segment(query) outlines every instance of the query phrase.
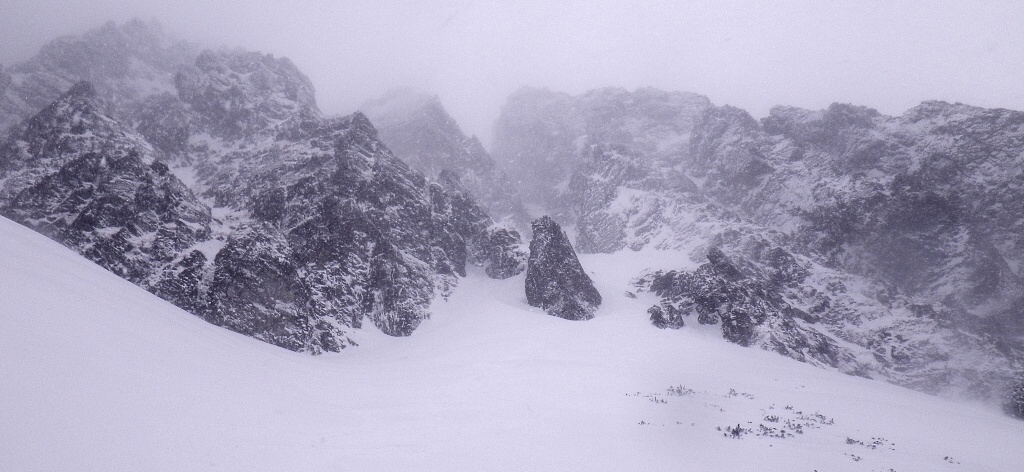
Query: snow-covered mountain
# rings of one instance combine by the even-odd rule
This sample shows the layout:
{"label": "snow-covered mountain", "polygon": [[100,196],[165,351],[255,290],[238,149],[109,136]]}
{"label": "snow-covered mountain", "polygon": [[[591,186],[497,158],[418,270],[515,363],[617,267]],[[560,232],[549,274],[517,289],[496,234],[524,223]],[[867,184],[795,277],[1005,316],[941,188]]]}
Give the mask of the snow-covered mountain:
{"label": "snow-covered mountain", "polygon": [[744,345],[755,345],[806,362],[862,376],[881,378],[925,391],[999,397],[1024,365],[1024,343],[1021,338],[1015,228],[1024,218],[1017,209],[1015,175],[1024,151],[1018,144],[1018,113],[928,102],[900,117],[885,117],[871,110],[839,104],[819,113],[780,107],[761,122],[735,107],[715,107],[701,97],[642,89],[635,92],[603,89],[574,97],[544,90],[524,89],[509,98],[496,127],[495,155],[507,168],[540,166],[549,180],[536,179],[522,191],[540,201],[560,201],[575,225],[576,248],[583,252],[611,252],[649,248],[689,252],[690,261],[670,271],[638,273],[637,287],[660,294],[662,301],[651,309],[652,321],[660,327],[679,327],[686,323],[720,325],[725,339]]}
{"label": "snow-covered mountain", "polygon": [[628,298],[629,274],[650,267],[664,269],[678,264],[659,251],[582,256],[581,261],[605,299],[592,321],[565,321],[528,306],[521,290],[525,274],[497,281],[474,269],[447,301],[436,301],[431,319],[409,338],[393,338],[368,329],[351,333],[361,347],[316,357],[294,353],[209,325],[31,231],[0,217],[0,406],[0,471],[185,470],[410,470],[433,471],[488,470],[737,470],[922,471],[949,470],[1008,472],[1018,470],[1024,424],[977,405],[961,404],[882,383],[836,373],[726,343],[704,329],[655,330],[637,313],[654,301],[647,294]]}
{"label": "snow-covered mountain", "polygon": [[[81,82],[14,131],[0,153],[0,213],[50,236],[131,281],[213,323],[289,349],[314,352],[336,351],[352,343],[349,333],[367,319],[384,333],[408,336],[428,315],[427,308],[436,296],[447,296],[469,263],[481,265],[494,277],[508,277],[524,269],[526,255],[517,232],[497,225],[454,179],[432,182],[400,161],[384,146],[364,114],[328,119],[317,110],[312,84],[289,60],[262,54],[237,50],[201,52],[193,64],[161,78],[177,92],[132,99],[134,114],[119,116],[91,82]],[[134,22],[122,27],[130,32],[143,26]],[[96,41],[93,33],[82,41]]]}
{"label": "snow-covered mountain", "polygon": [[[293,351],[332,352],[382,333],[407,337],[449,299],[480,296],[520,313],[529,302],[558,317],[601,323],[602,317],[630,316],[661,340],[686,340],[712,326],[731,343],[762,348],[827,370],[880,379],[927,392],[999,401],[1024,369],[1024,321],[1020,309],[1024,256],[1018,230],[1024,223],[1019,170],[1024,153],[1024,114],[929,101],[897,118],[845,104],[817,112],[780,107],[761,121],[734,107],[716,107],[700,95],[654,90],[601,89],[577,96],[528,88],[514,94],[498,119],[493,160],[476,139],[465,136],[436,98],[399,91],[366,105],[367,114],[327,117],[318,109],[313,84],[287,58],[240,50],[203,51],[165,36],[155,25],[134,21],[55,41],[29,62],[0,70],[0,123],[15,123],[0,147],[0,214],[45,234],[126,280],[214,324]],[[535,222],[529,262],[521,233],[531,215],[554,215]],[[473,279],[474,267],[495,281]],[[466,294],[490,286],[484,295]]]}
{"label": "snow-covered mountain", "polygon": [[522,230],[528,229],[530,219],[520,198],[517,187],[498,166],[476,137],[467,137],[442,105],[438,97],[406,89],[396,89],[375,100],[366,103],[361,108],[377,128],[380,138],[395,155],[430,179],[438,180],[442,173],[449,173],[447,179],[457,179],[492,217],[500,221],[506,221]]}
{"label": "snow-covered mountain", "polygon": [[154,21],[146,21],[135,19],[122,24],[111,22],[80,36],[70,36],[59,38],[44,45],[37,55],[25,62],[6,66],[0,66],[0,133],[34,114],[54,101],[78,82],[89,81],[111,108],[110,112],[119,117],[131,116],[139,102],[151,96],[175,92],[172,81],[168,80],[182,66],[193,63],[200,51],[197,46],[170,36]]}

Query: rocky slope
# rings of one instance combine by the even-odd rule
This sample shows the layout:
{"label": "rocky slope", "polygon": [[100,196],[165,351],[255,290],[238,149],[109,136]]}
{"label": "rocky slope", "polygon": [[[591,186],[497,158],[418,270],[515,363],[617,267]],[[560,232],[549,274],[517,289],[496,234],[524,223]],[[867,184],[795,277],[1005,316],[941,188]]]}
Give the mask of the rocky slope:
{"label": "rocky slope", "polygon": [[405,89],[396,89],[375,100],[365,104],[360,108],[370,119],[378,130],[381,139],[391,151],[414,169],[435,180],[445,171],[449,173],[448,178],[456,177],[468,192],[482,204],[492,217],[524,229],[528,227],[529,217],[520,199],[517,188],[495,162],[476,137],[467,137],[443,107],[438,97]]}
{"label": "rocky slope", "polygon": [[167,169],[166,164],[154,160],[154,152],[142,137],[102,113],[93,86],[86,81],[74,86],[62,97],[27,122],[23,132],[0,148],[0,211],[5,216],[27,225],[76,250],[122,277],[139,284],[147,284],[158,268],[175,258],[179,252],[210,237],[211,211]]}
{"label": "rocky slope", "polygon": [[700,130],[695,173],[710,176],[704,185],[710,188],[727,167],[758,161],[761,171],[743,186],[714,190],[720,200],[732,201],[745,216],[784,231],[821,260],[854,273],[871,275],[892,283],[905,292],[926,297],[979,316],[1000,315],[1020,307],[1022,246],[1018,229],[1024,222],[1024,209],[1020,202],[1019,166],[1024,150],[1024,113],[1005,110],[990,110],[938,102],[927,102],[898,117],[886,117],[870,109],[839,104],[819,112],[777,107],[762,123],[740,127],[734,121],[721,123],[718,130]]}
{"label": "rocky slope", "polygon": [[757,345],[797,359],[859,375],[879,377],[926,391],[997,395],[1021,367],[1022,353],[1018,227],[1024,219],[1018,203],[1022,120],[1018,112],[927,102],[899,117],[886,117],[868,109],[839,104],[820,112],[779,107],[760,122],[740,109],[648,90],[633,92],[601,90],[577,97],[526,88],[510,98],[496,129],[495,155],[510,166],[527,161],[552,177],[522,191],[542,201],[560,199],[575,225],[576,247],[582,252],[612,252],[628,248],[682,249],[692,253],[693,265],[668,273],[643,274],[637,285],[658,294],[663,301],[651,310],[652,322],[661,327],[678,327],[693,314],[695,322],[721,325],[724,338],[745,345]]}
{"label": "rocky slope", "polygon": [[[474,138],[467,138],[435,99],[397,94],[367,106],[381,133],[364,114],[330,118],[319,112],[311,82],[286,59],[242,51],[206,51],[169,39],[151,24],[135,21],[52,42],[35,59],[0,69],[0,126],[14,125],[0,147],[0,213],[46,234],[131,281],[211,322],[289,349],[312,352],[336,351],[352,343],[348,334],[368,321],[388,335],[409,335],[428,315],[430,301],[449,293],[470,264],[480,265],[490,277],[507,278],[528,269],[519,232],[488,217],[492,213],[513,224],[526,220],[524,206],[566,222],[580,252],[669,249],[690,253],[691,261],[675,270],[637,274],[636,286],[659,297],[650,317],[657,327],[674,328],[693,323],[719,326],[725,339],[856,375],[881,378],[932,393],[996,395],[1024,365],[1024,317],[1021,312],[1024,258],[1021,160],[1024,155],[1024,113],[929,101],[896,118],[846,104],[815,112],[780,106],[761,121],[734,107],[715,107],[703,96],[654,90],[603,89],[576,96],[529,88],[512,95],[497,124],[493,161]],[[587,318],[601,299],[587,295],[565,318]],[[539,246],[565,237],[560,229],[540,232]],[[585,285],[561,291],[589,295]]]}
{"label": "rocky slope", "polygon": [[428,314],[427,307],[435,297],[447,295],[468,264],[481,265],[494,278],[508,277],[524,270],[526,256],[517,232],[496,225],[453,176],[433,183],[394,156],[378,138],[376,130],[362,114],[328,119],[317,110],[312,84],[286,59],[242,51],[204,51],[193,64],[163,78],[176,92],[140,98],[131,116],[118,118],[95,85],[84,81],[16,130],[0,153],[0,214],[43,232],[111,270],[211,322],[289,349],[310,352],[335,351],[351,344],[347,333],[368,320],[388,335],[409,335]]}
{"label": "rocky slope", "polygon": [[165,93],[175,93],[172,81],[168,80],[182,66],[192,63],[200,51],[195,45],[173,38],[163,32],[159,24],[135,19],[120,25],[112,22],[79,36],[68,36],[57,39],[45,45],[36,56],[22,63],[0,67],[0,135],[10,127],[30,117],[57,99],[73,85],[81,81],[90,81],[113,115],[123,118],[133,114],[136,103],[149,97]]}

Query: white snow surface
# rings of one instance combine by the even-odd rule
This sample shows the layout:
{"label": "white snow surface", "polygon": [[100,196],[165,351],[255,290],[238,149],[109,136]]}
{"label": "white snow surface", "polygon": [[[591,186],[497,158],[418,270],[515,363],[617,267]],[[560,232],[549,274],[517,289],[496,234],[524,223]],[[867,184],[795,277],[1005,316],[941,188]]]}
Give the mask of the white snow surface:
{"label": "white snow surface", "polygon": [[[655,302],[647,294],[627,298],[628,277],[647,268],[671,268],[687,263],[682,252],[625,252],[581,258],[606,300],[593,320],[572,323],[526,306],[522,276],[497,282],[474,271],[410,338],[393,338],[366,329],[355,334],[361,346],[317,357],[293,353],[211,325],[122,280],[59,245],[5,219],[0,223],[0,471],[104,470],[333,471],[583,470],[874,471],[1019,471],[1024,424],[983,406],[957,403],[886,384],[819,369],[772,353],[727,344],[713,328],[687,326],[680,330],[655,330],[644,311]],[[785,438],[758,436],[759,425],[784,430],[787,422],[804,431]],[[755,431],[734,439],[722,430],[737,425]]]}

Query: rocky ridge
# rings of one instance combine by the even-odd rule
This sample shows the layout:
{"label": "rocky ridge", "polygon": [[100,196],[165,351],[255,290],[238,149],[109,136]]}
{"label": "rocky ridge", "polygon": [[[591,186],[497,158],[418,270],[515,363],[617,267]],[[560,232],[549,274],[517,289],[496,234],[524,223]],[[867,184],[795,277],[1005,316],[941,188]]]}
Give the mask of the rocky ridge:
{"label": "rocky ridge", "polygon": [[[493,161],[473,138],[466,138],[436,100],[421,100],[380,113],[381,134],[362,113],[333,119],[318,111],[312,84],[288,60],[246,51],[204,51],[166,37],[153,25],[135,21],[52,42],[28,63],[0,68],[0,126],[12,125],[10,138],[0,146],[0,212],[73,248],[107,268],[211,322],[289,349],[316,352],[339,350],[352,343],[348,334],[368,320],[387,334],[408,335],[427,315],[430,301],[451,291],[468,264],[484,265],[487,275],[502,279],[524,271],[528,264],[518,231],[490,220],[488,208],[504,217],[520,212],[512,181],[528,207],[549,211],[572,225],[580,252],[661,249],[691,250],[692,265],[639,275],[636,284],[661,298],[650,314],[655,325],[670,328],[692,322],[718,325],[728,341],[769,349],[805,362],[942,394],[997,395],[1024,366],[1024,319],[1021,315],[1020,160],[1024,154],[1024,114],[930,101],[894,118],[866,108],[837,104],[819,112],[779,106],[761,121],[734,107],[714,107],[705,97],[653,90],[604,89],[576,96],[528,88],[514,94],[497,124]],[[407,166],[388,149],[393,144],[413,164]]]}
{"label": "rocky ridge", "polygon": [[376,130],[362,113],[335,119],[318,112],[311,83],[288,60],[239,50],[200,53],[194,64],[164,78],[177,91],[140,98],[130,115],[114,115],[97,87],[84,81],[16,130],[0,155],[0,213],[45,233],[111,270],[211,322],[289,349],[312,352],[335,351],[353,343],[347,334],[367,320],[389,335],[409,335],[429,314],[427,307],[435,297],[448,294],[467,264],[481,265],[492,277],[508,277],[524,270],[526,255],[517,232],[497,225],[452,177],[432,182],[395,157],[378,138]]}
{"label": "rocky ridge", "polygon": [[61,37],[43,46],[39,53],[25,62],[0,67],[0,134],[33,115],[56,100],[76,83],[86,81],[92,83],[97,94],[108,108],[107,112],[120,120],[134,115],[136,104],[150,97],[167,93],[176,94],[173,82],[169,80],[181,66],[192,64],[201,50],[197,46],[174,38],[164,32],[158,23],[135,19],[122,24],[111,22],[78,36]]}
{"label": "rocky ridge", "polygon": [[[531,194],[559,195],[568,202],[580,252],[612,252],[625,249],[679,249],[692,251],[693,266],[639,276],[638,285],[659,295],[663,301],[652,309],[652,322],[661,327],[678,327],[693,314],[698,322],[721,325],[724,338],[745,345],[756,345],[801,360],[859,375],[877,377],[922,390],[951,394],[998,395],[1024,360],[1018,311],[1019,283],[1015,228],[1023,221],[1014,201],[1019,149],[1019,113],[929,102],[898,117],[886,117],[868,109],[839,104],[819,113],[780,107],[762,121],[735,107],[714,107],[706,102],[683,113],[660,115],[667,123],[630,119],[652,108],[642,100],[623,105],[624,92],[595,91],[582,97],[605,97],[587,108],[604,110],[600,134],[581,131],[593,117],[569,95],[525,89],[511,97],[498,124],[494,154],[508,163],[560,157],[559,181],[537,183],[548,187]],[[807,276],[779,285],[775,256],[792,261],[791,270]],[[665,141],[665,130],[675,130],[677,147],[650,145]],[[661,95],[664,109],[674,102]],[[529,140],[535,134],[551,138]]]}

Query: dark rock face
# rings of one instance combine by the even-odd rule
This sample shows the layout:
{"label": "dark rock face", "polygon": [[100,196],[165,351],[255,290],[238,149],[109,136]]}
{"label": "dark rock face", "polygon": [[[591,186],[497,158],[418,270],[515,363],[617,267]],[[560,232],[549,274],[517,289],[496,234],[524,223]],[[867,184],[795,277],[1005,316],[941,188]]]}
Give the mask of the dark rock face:
{"label": "dark rock face", "polygon": [[[311,336],[311,323],[317,318],[311,315],[310,296],[300,277],[291,249],[284,235],[270,227],[258,225],[235,232],[216,256],[214,276],[208,294],[210,306],[204,317],[210,322],[263,341],[297,351],[311,349],[308,343],[321,340]],[[324,349],[343,344],[336,339],[329,339],[327,345],[314,347]]]}
{"label": "dark rock face", "polygon": [[175,76],[175,84],[180,98],[206,120],[208,128],[227,138],[237,138],[255,133],[278,121],[290,118],[302,111],[316,111],[313,85],[288,59],[252,52],[221,52],[203,51],[197,59],[194,66],[185,67]]}
{"label": "dark rock face", "polygon": [[444,172],[456,178],[460,184],[494,219],[525,228],[530,220],[520,199],[517,188],[487,152],[476,137],[467,137],[444,108],[437,97],[418,93],[408,90],[393,90],[380,99],[365,103],[362,108],[378,130],[380,138],[392,152],[411,167],[433,180],[438,180]]}
{"label": "dark rock face", "polygon": [[[716,246],[707,251],[708,262],[692,272],[657,272],[641,282],[642,286],[663,297],[662,304],[651,309],[652,323],[659,327],[680,327],[684,316],[692,312],[697,314],[697,321],[701,324],[721,326],[723,336],[726,340],[744,346],[758,345],[802,361],[812,361],[832,367],[841,367],[841,362],[851,363],[853,359],[844,359],[841,350],[831,338],[813,330],[804,329],[794,320],[799,319],[812,323],[817,321],[814,317],[791,305],[786,300],[777,279],[744,275],[728,257]],[[775,247],[773,260],[793,258]]]}
{"label": "dark rock face", "polygon": [[601,303],[602,298],[583,269],[565,234],[557,223],[545,216],[533,222],[533,238],[530,244],[530,255],[527,265],[526,288],[527,299],[530,305],[542,308],[551,315],[570,320],[585,320],[593,318],[594,312]]}
{"label": "dark rock face", "polygon": [[523,250],[521,237],[516,230],[504,227],[491,226],[480,232],[474,246],[475,250],[474,258],[478,261],[485,261],[485,273],[490,277],[496,279],[505,279],[519,274],[526,270],[527,258],[527,253]]}
{"label": "dark rock face", "polygon": [[[191,139],[188,160],[194,163],[204,195],[243,222],[247,215],[261,224],[245,226],[250,233],[275,242],[273,251],[262,253],[268,260],[248,262],[272,279],[290,279],[273,303],[260,303],[261,307],[283,306],[274,315],[263,309],[218,310],[236,321],[226,325],[248,331],[251,319],[279,318],[274,331],[265,339],[294,339],[286,347],[312,350],[334,350],[349,343],[344,329],[361,327],[365,318],[388,335],[409,336],[428,315],[427,308],[436,293],[448,294],[469,262],[489,267],[490,261],[474,257],[488,246],[483,244],[493,223],[479,205],[454,184],[433,184],[399,160],[379,141],[376,130],[361,113],[342,119],[323,118],[316,109],[308,82],[290,63],[266,55],[242,54],[240,58],[204,54],[190,76],[178,75],[178,85],[189,89],[188,97],[206,97],[204,107],[188,106],[200,118],[192,125],[212,138]],[[254,277],[244,290],[257,290],[263,277]],[[235,297],[229,305],[240,306],[242,298]],[[295,270],[276,262],[283,257]],[[248,111],[237,115],[238,102]],[[214,315],[214,323],[225,319]]]}
{"label": "dark rock face", "polygon": [[[457,255],[452,260],[457,262],[454,273],[465,277],[464,266],[468,262],[484,268],[487,275],[496,279],[505,279],[521,273],[525,270],[527,255],[522,246],[521,237],[517,231],[509,227],[495,224],[461,184],[456,174],[452,172],[442,171],[439,177],[439,182],[432,187],[434,234],[445,238],[455,236],[458,240],[440,242],[436,245],[448,254]],[[468,238],[460,235],[470,235]]]}
{"label": "dark rock face", "polygon": [[767,140],[734,130],[756,129],[759,123],[746,112],[733,107],[725,106],[706,110],[698,120],[699,126],[695,127],[691,142],[693,168],[692,172],[694,176],[704,179],[703,192],[721,201],[736,204],[743,200],[735,196],[758,186],[764,175],[770,173],[773,169],[764,156]]}
{"label": "dark rock face", "polygon": [[193,124],[196,120],[194,113],[174,95],[166,93],[149,97],[139,103],[132,113],[129,120],[137,132],[143,136],[154,148],[162,152],[166,160],[172,161],[187,158],[189,139],[193,131]]}
{"label": "dark rock face", "polygon": [[899,117],[886,117],[871,109],[837,104],[821,112],[778,107],[761,123],[748,120],[725,121],[715,118],[726,111],[710,112],[694,131],[708,173],[727,174],[732,162],[764,162],[754,184],[719,191],[704,186],[722,202],[734,203],[741,214],[770,227],[800,228],[791,234],[814,256],[825,263],[891,283],[907,293],[940,302],[976,315],[991,316],[1018,305],[1023,281],[1017,267],[1024,256],[1017,248],[1018,232],[1009,229],[1021,221],[1024,211],[1012,190],[1018,186],[1011,175],[1018,164],[1010,157],[1024,151],[1024,114],[1005,110],[991,110],[929,101]]}
{"label": "dark rock face", "polygon": [[176,258],[179,252],[210,236],[210,210],[160,162],[153,161],[152,152],[141,137],[100,113],[93,87],[87,83],[81,83],[25,124],[24,131],[0,149],[0,214],[26,225],[70,247],[122,277],[145,286],[159,269]]}
{"label": "dark rock face", "polygon": [[860,376],[878,378],[926,392],[989,396],[1001,391],[1013,366],[1004,349],[1008,347],[978,329],[978,323],[958,319],[954,312],[939,304],[922,304],[920,299],[905,296],[895,287],[867,278],[820,266],[806,256],[800,256],[763,237],[730,229],[712,238],[706,262],[695,269],[653,272],[636,280],[639,287],[659,295],[663,301],[649,310],[653,325],[664,328],[679,328],[688,318],[702,324],[720,325],[725,339],[743,345],[761,347],[801,361]]}
{"label": "dark rock face", "polygon": [[409,336],[429,314],[427,308],[436,295],[447,296],[470,264],[480,265],[492,277],[510,277],[524,270],[526,256],[517,232],[497,225],[454,177],[439,176],[434,184],[392,155],[363,114],[327,119],[317,110],[311,84],[289,61],[267,55],[237,51],[200,54],[193,66],[158,77],[177,94],[134,95],[118,116],[100,94],[103,87],[83,82],[18,128],[14,137],[0,147],[0,213],[43,232],[134,283],[215,324],[288,349],[315,353],[338,350],[353,344],[348,333],[368,320],[388,335]]}

